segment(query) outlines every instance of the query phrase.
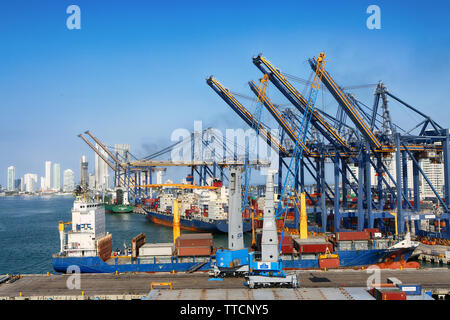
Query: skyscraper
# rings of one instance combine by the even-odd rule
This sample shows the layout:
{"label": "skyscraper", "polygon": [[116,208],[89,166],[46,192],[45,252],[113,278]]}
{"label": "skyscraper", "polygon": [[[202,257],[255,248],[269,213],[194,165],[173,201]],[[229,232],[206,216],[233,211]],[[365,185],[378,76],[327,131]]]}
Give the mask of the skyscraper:
{"label": "skyscraper", "polygon": [[63,176],[63,188],[64,192],[71,192],[74,190],[75,184],[75,176],[74,172],[70,169],[68,169],[64,171]]}
{"label": "skyscraper", "polygon": [[17,191],[23,191],[23,179],[21,178],[19,178],[14,180],[14,190]]}
{"label": "skyscraper", "polygon": [[53,167],[53,189],[57,190],[55,191],[60,191],[61,189],[61,172],[60,165],[59,163],[55,163]]}
{"label": "skyscraper", "polygon": [[96,187],[95,183],[96,183],[95,179],[95,175],[93,174],[89,174],[88,183],[89,188],[91,189],[95,189]]}
{"label": "skyscraper", "polygon": [[[109,179],[108,166],[104,160],[96,153],[95,154],[95,187],[97,190],[101,190],[105,189],[109,187]],[[109,156],[108,155],[105,150],[104,151],[101,147],[96,144],[96,147],[100,154],[104,156],[105,158]]]}
{"label": "skyscraper", "polygon": [[37,174],[27,173],[24,175],[24,179],[25,191],[31,193],[36,191],[37,186],[37,182],[38,178]]}
{"label": "skyscraper", "polygon": [[14,187],[15,173],[15,168],[14,166],[10,166],[9,168],[8,166],[7,183],[7,190],[10,191],[14,191]]}
{"label": "skyscraper", "polygon": [[49,190],[51,187],[51,161],[46,161],[45,164],[45,190]]}
{"label": "skyscraper", "polygon": [[86,158],[87,157],[83,155],[81,158],[80,165],[80,185],[82,185],[86,187],[89,185],[88,165],[88,163]]}
{"label": "skyscraper", "polygon": [[40,190],[41,192],[45,191],[45,177],[42,177],[41,175],[40,180]]}

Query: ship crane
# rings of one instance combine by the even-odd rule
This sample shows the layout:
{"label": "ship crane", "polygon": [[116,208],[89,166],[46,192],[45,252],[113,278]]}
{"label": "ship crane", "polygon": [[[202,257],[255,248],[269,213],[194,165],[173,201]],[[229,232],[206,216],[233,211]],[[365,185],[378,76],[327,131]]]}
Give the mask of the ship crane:
{"label": "ship crane", "polygon": [[[289,170],[284,183],[276,211],[275,211],[273,191],[273,172],[269,172],[267,176],[263,226],[261,248],[261,261],[256,261],[254,252],[249,253],[249,271],[246,277],[249,288],[254,288],[258,286],[270,287],[271,286],[282,286],[297,287],[298,282],[296,275],[288,275],[283,271],[282,262],[280,257],[283,240],[284,227],[281,234],[278,248],[278,237],[275,219],[287,213],[287,207],[292,197],[297,206],[297,190],[295,190],[296,170]],[[325,61],[325,53],[320,53],[318,57],[318,68],[316,69],[308,100],[295,144],[293,155],[290,162],[289,169],[293,166],[297,167],[303,154],[303,148],[300,147],[300,141],[305,143],[309,127],[314,110],[318,92],[321,83]]]}

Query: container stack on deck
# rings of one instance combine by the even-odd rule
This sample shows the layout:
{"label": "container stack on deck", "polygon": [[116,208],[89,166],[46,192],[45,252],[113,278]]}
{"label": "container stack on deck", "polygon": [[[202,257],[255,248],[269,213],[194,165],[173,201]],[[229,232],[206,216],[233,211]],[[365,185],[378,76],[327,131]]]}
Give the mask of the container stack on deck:
{"label": "container stack on deck", "polygon": [[202,233],[198,234],[183,234],[178,237],[176,241],[176,256],[207,256],[211,255],[212,251],[213,241],[213,237],[211,233]]}

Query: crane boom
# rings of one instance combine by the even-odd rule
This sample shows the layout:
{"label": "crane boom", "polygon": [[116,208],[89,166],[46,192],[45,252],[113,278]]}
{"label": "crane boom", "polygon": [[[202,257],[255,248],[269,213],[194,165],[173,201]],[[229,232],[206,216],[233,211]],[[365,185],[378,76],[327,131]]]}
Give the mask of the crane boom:
{"label": "crane boom", "polygon": [[[211,76],[206,80],[207,84],[237,113],[251,128],[257,122],[253,115],[249,111],[227,90],[215,79]],[[276,137],[272,136],[270,132],[259,122],[258,129],[258,134],[277,152],[279,152],[283,155],[288,155],[289,153],[285,147],[283,147]]]}
{"label": "crane boom", "polygon": [[[278,69],[277,69],[266,59],[260,55],[253,58],[253,63],[264,73],[269,74],[269,79],[280,91],[298,110],[304,114],[307,112],[307,106],[308,102],[290,83],[281,73]],[[347,143],[327,121],[321,116],[317,110],[313,110],[312,117],[312,123],[316,129],[318,129],[324,137],[332,143],[342,147],[347,148]]]}
{"label": "crane boom", "polygon": [[[323,74],[323,66],[325,62],[325,55],[323,52],[319,54],[318,60],[318,68],[316,69],[310,92],[304,115],[302,119],[298,137],[294,149],[293,156],[290,161],[289,169],[294,165],[296,170],[289,170],[288,170],[277,207],[276,213],[276,217],[280,217],[283,212],[286,215],[291,197],[294,197],[294,203],[299,203],[296,198],[297,196],[294,183],[298,169],[299,162],[302,156],[303,149],[299,148],[299,141],[306,141],[306,137],[311,119],[314,111],[317,96],[320,86]],[[281,252],[281,248],[284,232],[284,227],[283,229],[279,246],[279,252]]]}
{"label": "crane boom", "polygon": [[[323,73],[323,80],[324,84],[327,88],[344,110],[351,119],[352,121],[360,131],[364,135],[371,145],[377,149],[381,148],[381,144],[375,136],[372,131],[359,114],[356,109],[344,93],[324,68]],[[313,71],[317,72],[318,61],[315,59],[308,59],[309,63]]]}

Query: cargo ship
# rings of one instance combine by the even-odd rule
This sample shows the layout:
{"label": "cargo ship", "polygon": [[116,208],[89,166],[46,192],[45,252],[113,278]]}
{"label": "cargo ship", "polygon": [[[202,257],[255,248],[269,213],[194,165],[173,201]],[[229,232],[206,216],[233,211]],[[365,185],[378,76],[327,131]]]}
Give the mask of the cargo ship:
{"label": "cargo ship", "polygon": [[121,205],[104,203],[105,212],[110,213],[129,213],[133,211],[133,206],[129,205],[125,205],[123,204]]}
{"label": "cargo ship", "polygon": [[[101,202],[78,194],[74,202],[72,210],[72,222],[59,222],[60,246],[59,252],[52,255],[52,263],[55,271],[64,273],[73,271],[74,265],[83,273],[147,272],[167,272],[210,271],[215,264],[215,250],[212,246],[212,235],[201,234],[192,239],[193,235],[181,235],[175,244],[159,244],[145,243],[145,236],[139,235],[131,240],[131,246],[123,253],[112,253],[112,235],[106,232],[105,221],[105,210]],[[375,264],[383,265],[406,262],[418,245],[408,237],[402,240],[385,239],[377,232],[366,230],[362,232],[342,232],[301,240],[296,235],[284,236],[282,246],[281,257],[285,269],[292,269],[351,268],[367,266]],[[329,253],[336,255],[337,259],[325,259],[323,256]],[[65,228],[71,223],[71,231]]]}
{"label": "cargo ship", "polygon": [[107,197],[107,198],[103,205],[104,205],[105,211],[108,213],[131,213],[133,210],[133,206],[129,204],[127,194],[123,192],[124,191],[120,188],[116,188],[115,193],[113,197]]}
{"label": "cargo ship", "polygon": [[[181,210],[180,225],[182,229],[197,232],[228,233],[228,218],[227,214],[228,208],[228,189],[224,187],[219,180],[215,180],[211,185],[217,189],[206,190],[200,189],[178,195],[170,192],[162,192],[155,198],[145,199],[142,207],[146,213],[146,218],[153,223],[171,227],[173,226],[173,220],[172,205],[175,198],[181,203]],[[252,228],[250,213],[247,211],[243,211],[243,232],[250,232]]]}

